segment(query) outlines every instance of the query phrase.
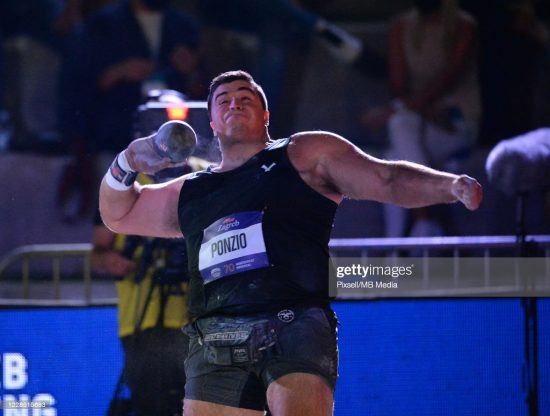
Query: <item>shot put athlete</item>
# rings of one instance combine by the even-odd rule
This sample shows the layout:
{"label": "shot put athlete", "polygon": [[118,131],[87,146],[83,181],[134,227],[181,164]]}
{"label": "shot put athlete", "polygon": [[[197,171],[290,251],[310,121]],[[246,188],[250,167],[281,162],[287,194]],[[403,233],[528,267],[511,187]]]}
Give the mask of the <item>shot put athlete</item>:
{"label": "shot put athlete", "polygon": [[170,165],[171,161],[153,150],[152,137],[134,140],[117,158],[115,165],[121,168],[108,171],[101,185],[100,206],[104,224],[119,233],[167,237],[186,237],[190,268],[189,311],[194,321],[185,328],[190,337],[190,352],[186,362],[187,379],[184,412],[186,416],[262,415],[267,402],[272,415],[332,415],[333,397],[337,374],[336,318],[330,308],[328,293],[328,243],[336,209],[344,196],[414,207],[459,201],[472,211],[481,203],[482,187],[471,177],[436,171],[414,163],[380,160],[366,154],[344,138],[330,132],[318,131],[300,132],[281,140],[271,140],[268,133],[269,111],[264,93],[247,72],[231,71],[217,76],[211,83],[208,100],[211,127],[219,140],[222,156],[219,166],[190,174],[161,185],[141,186],[131,184],[135,171],[148,173]]}

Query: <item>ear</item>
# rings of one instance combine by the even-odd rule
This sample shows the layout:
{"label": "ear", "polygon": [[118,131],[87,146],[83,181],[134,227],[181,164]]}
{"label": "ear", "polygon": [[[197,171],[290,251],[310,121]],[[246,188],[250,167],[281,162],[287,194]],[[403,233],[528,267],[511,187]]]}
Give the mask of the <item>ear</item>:
{"label": "ear", "polygon": [[269,126],[269,118],[270,114],[269,111],[265,111],[264,114],[264,124],[265,126]]}
{"label": "ear", "polygon": [[213,132],[214,136],[216,136],[216,132],[217,134],[215,127],[215,125],[213,121],[209,121],[211,122],[209,124]]}

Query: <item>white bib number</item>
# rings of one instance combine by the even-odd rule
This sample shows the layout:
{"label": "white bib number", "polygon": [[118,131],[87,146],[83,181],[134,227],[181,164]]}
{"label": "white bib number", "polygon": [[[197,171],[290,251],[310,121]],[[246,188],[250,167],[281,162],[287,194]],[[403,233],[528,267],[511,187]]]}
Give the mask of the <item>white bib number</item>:
{"label": "white bib number", "polygon": [[199,270],[206,284],[223,277],[238,273],[268,266],[269,262],[266,251],[262,228],[263,212],[252,211],[233,214],[219,219],[205,229],[199,255]]}

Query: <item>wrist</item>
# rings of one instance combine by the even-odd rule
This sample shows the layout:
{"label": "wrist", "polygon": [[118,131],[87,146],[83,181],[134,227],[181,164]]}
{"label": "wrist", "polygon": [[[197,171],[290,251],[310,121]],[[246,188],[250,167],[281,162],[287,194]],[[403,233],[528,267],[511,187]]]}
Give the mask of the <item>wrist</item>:
{"label": "wrist", "polygon": [[136,171],[132,170],[127,160],[125,153],[127,151],[123,151],[116,156],[108,170],[105,176],[106,183],[113,189],[119,191],[125,191],[132,188],[138,174]]}

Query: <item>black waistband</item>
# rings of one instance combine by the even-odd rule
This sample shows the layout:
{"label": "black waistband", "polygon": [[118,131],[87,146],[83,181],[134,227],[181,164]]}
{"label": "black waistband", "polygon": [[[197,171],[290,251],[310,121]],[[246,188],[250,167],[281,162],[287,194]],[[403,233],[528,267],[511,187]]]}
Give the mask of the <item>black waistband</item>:
{"label": "black waistband", "polygon": [[[259,317],[271,315],[279,313],[280,311],[288,309],[296,311],[308,309],[313,307],[317,307],[328,311],[332,311],[329,301],[312,300],[310,301],[295,303],[289,303],[273,305],[274,304],[264,305],[260,308],[250,309],[248,305],[246,309],[238,306],[225,308],[222,310],[212,311],[212,312],[195,318],[195,320],[206,318],[223,316],[226,317],[253,317],[257,316]],[[253,305],[257,307],[261,305]]]}

